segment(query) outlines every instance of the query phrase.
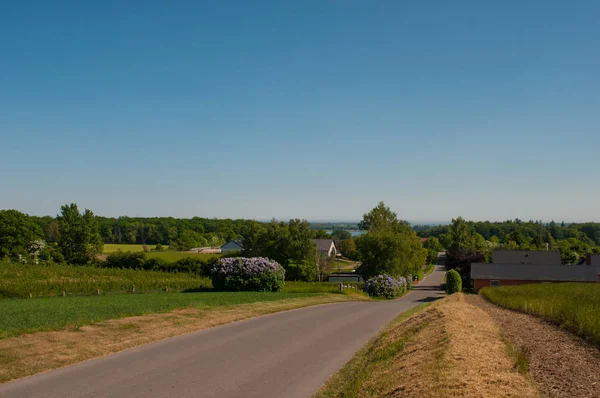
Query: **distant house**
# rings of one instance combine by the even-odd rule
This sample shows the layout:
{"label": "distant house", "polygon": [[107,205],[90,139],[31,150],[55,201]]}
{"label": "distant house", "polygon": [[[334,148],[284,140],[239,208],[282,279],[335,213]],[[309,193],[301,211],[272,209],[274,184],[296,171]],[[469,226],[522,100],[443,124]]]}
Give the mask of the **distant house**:
{"label": "distant house", "polygon": [[599,282],[600,264],[600,255],[596,260],[595,256],[589,255],[578,265],[562,265],[559,251],[539,251],[499,250],[492,253],[492,264],[484,263],[471,263],[471,278],[474,283],[475,293],[485,286],[506,286],[537,283],[570,282]]}
{"label": "distant house", "polygon": [[421,244],[423,245],[427,242],[429,238],[420,238]]}
{"label": "distant house", "polygon": [[239,251],[243,250],[243,246],[241,241],[237,240],[232,240],[221,246],[221,252],[224,253],[230,252]]}
{"label": "distant house", "polygon": [[331,239],[312,239],[313,243],[315,243],[318,252],[320,256],[325,258],[336,257],[337,253],[337,249],[333,240]]}

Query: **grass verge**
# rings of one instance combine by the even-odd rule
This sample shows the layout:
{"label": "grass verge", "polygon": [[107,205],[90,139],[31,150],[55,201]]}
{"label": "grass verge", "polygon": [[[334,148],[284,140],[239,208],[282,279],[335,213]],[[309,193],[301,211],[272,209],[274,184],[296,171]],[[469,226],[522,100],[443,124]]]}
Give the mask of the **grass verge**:
{"label": "grass verge", "polygon": [[0,300],[0,339],[21,334],[47,330],[58,330],[70,327],[78,327],[108,320],[142,315],[152,313],[163,313],[179,308],[190,307],[195,308],[218,307],[260,302],[268,302],[294,298],[298,299],[314,297],[315,293],[255,292],[203,292],[199,293],[161,293],[76,297],[65,297],[43,298],[27,300],[18,299]]}
{"label": "grass verge", "polygon": [[115,319],[86,326],[81,326],[55,331],[47,331],[10,337],[0,340],[0,383],[79,362],[143,344],[216,326],[261,315],[314,305],[355,300],[351,295],[290,295],[275,301],[265,301],[243,304],[215,306],[218,300],[213,302],[213,307],[196,305],[167,312],[127,318]]}
{"label": "grass verge", "polygon": [[335,375],[327,383],[314,397],[321,398],[335,398],[400,397],[539,397],[538,391],[531,381],[515,369],[515,360],[509,356],[508,349],[502,339],[499,328],[492,318],[479,308],[466,302],[463,294],[455,294],[445,299],[417,307],[399,317],[387,326]]}
{"label": "grass verge", "polygon": [[592,283],[560,283],[558,284],[533,284],[507,287],[485,288],[480,291],[481,295],[496,305],[543,317],[568,329],[573,332],[591,340],[600,347],[600,296],[600,284]]}

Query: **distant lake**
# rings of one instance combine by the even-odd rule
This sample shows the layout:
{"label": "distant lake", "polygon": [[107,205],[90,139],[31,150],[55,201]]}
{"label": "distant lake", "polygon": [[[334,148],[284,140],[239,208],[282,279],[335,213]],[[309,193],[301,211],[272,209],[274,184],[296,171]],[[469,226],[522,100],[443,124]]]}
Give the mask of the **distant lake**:
{"label": "distant lake", "polygon": [[[350,232],[352,236],[360,236],[367,232],[366,231],[358,230],[348,230],[348,232]],[[325,232],[329,234],[333,233],[333,231],[331,230],[325,230]]]}

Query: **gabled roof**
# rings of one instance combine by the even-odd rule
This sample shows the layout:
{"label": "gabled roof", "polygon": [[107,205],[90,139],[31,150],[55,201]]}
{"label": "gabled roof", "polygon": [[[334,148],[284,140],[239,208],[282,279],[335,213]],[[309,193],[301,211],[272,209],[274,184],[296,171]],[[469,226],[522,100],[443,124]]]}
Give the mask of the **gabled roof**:
{"label": "gabled roof", "polygon": [[220,247],[222,248],[228,245],[233,243],[234,244],[238,246],[243,249],[243,245],[241,241],[239,240],[232,240]]}
{"label": "gabled roof", "polygon": [[497,264],[534,264],[541,265],[554,264],[558,265],[561,264],[560,251],[540,251],[518,250],[497,250],[492,253],[492,263]]}
{"label": "gabled roof", "polygon": [[312,241],[316,246],[318,251],[330,252],[329,251],[333,243],[335,247],[335,244],[332,239],[312,239]]}
{"label": "gabled roof", "polygon": [[595,266],[581,265],[560,265],[552,264],[548,265],[538,264],[499,264],[473,263],[471,266],[471,279],[487,279],[510,280],[579,282],[599,282],[598,275],[599,270]]}

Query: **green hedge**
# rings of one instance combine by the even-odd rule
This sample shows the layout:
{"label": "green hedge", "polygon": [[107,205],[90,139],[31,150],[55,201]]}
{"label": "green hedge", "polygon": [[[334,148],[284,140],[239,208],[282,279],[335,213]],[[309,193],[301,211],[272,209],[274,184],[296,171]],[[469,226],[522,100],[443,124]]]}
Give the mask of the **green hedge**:
{"label": "green hedge", "polygon": [[456,270],[452,269],[446,273],[446,292],[449,294],[457,293],[462,291],[462,280],[460,274]]}

